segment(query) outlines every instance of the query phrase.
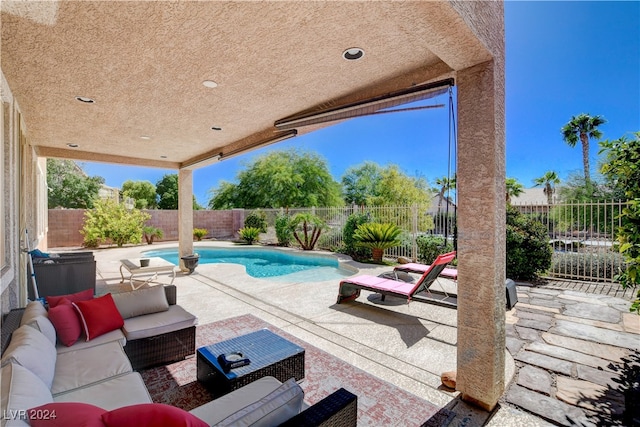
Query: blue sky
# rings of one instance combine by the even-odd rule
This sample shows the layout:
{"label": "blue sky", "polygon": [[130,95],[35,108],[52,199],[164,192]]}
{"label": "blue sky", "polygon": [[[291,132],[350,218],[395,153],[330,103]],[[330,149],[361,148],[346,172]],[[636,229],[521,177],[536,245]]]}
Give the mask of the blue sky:
{"label": "blue sky", "polygon": [[[556,171],[562,179],[582,171],[582,158],[580,145],[572,148],[563,142],[559,129],[574,115],[584,113],[603,116],[608,122],[600,127],[605,139],[615,139],[640,129],[640,2],[598,2],[506,1],[505,6],[506,50],[506,146],[507,176],[516,178],[526,187],[533,186],[532,180],[550,170]],[[194,171],[194,193],[200,204],[206,205],[209,199],[208,190],[218,186],[221,180],[234,181],[238,172],[255,157],[268,151],[294,147],[319,153],[326,159],[332,175],[338,182],[347,169],[368,160],[384,165],[397,164],[408,174],[425,177],[431,184],[437,177],[447,176],[448,142],[448,97],[442,96],[422,104],[445,104],[444,108],[364,117],[336,125]],[[155,184],[165,173],[178,173],[172,170],[118,166],[95,163],[82,163],[87,174],[105,177],[107,186],[120,187],[125,180],[148,180]],[[599,146],[592,140],[590,154],[592,174],[597,171]]]}

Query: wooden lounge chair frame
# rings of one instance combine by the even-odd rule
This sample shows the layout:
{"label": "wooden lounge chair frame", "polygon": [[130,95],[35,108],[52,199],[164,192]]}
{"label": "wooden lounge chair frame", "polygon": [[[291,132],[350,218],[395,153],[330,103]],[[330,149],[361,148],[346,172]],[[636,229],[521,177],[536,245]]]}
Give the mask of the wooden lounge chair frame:
{"label": "wooden lounge chair frame", "polygon": [[[378,276],[362,275],[340,281],[339,294],[337,298],[337,303],[354,300],[359,296],[362,289],[382,294],[382,300],[388,295],[407,299],[408,304],[416,294],[423,291],[428,291],[430,285],[435,281],[447,264],[451,262],[456,256],[456,251],[439,255],[436,259],[422,275],[416,283],[411,283],[383,278]],[[438,301],[429,301],[420,299],[420,301],[427,302],[431,302],[435,304],[455,307],[455,304]]]}

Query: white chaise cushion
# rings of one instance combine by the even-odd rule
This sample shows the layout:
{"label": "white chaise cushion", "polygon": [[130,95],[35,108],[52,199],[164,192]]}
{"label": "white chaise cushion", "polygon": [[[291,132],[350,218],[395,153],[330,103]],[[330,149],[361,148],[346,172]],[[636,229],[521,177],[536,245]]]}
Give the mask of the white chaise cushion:
{"label": "white chaise cushion", "polygon": [[160,285],[128,292],[112,294],[113,299],[115,304],[123,318],[126,319],[143,315],[160,312],[167,311],[169,307],[164,287]]}
{"label": "white chaise cushion", "polygon": [[[277,425],[281,423],[300,412],[302,407],[303,391],[294,380],[283,383],[272,377],[263,377],[243,387],[205,404],[191,410],[192,414],[205,421],[211,426],[226,425]],[[259,420],[264,420],[264,424]]]}
{"label": "white chaise cushion", "polygon": [[15,363],[9,363],[2,367],[0,376],[1,396],[1,408],[4,420],[7,427],[14,426],[29,426],[25,420],[28,409],[54,402],[48,387],[43,383],[41,379],[27,369]]}
{"label": "white chaise cushion", "polygon": [[55,370],[55,375],[51,389],[51,393],[55,396],[70,390],[82,387],[124,374],[132,372],[132,366],[122,347],[118,342],[113,341],[97,346],[93,346],[79,350],[62,353],[58,355]]}
{"label": "white chaise cushion", "polygon": [[102,382],[97,383],[54,396],[53,400],[56,402],[79,402],[91,404],[102,408],[108,411],[118,408],[126,406],[144,403],[152,403],[152,400],[139,373],[135,372],[131,372]]}
{"label": "white chaise cushion", "polygon": [[16,329],[12,334],[10,343],[3,355],[1,361],[2,366],[12,360],[26,368],[36,375],[50,388],[52,384],[55,372],[56,358],[56,352],[55,348],[47,338],[40,332],[36,329],[28,325],[24,325]]}
{"label": "white chaise cushion", "polygon": [[196,317],[178,305],[171,305],[167,311],[159,312],[126,319],[124,322],[123,331],[127,340],[130,341],[137,339],[145,338],[179,330],[196,325],[198,321]]}

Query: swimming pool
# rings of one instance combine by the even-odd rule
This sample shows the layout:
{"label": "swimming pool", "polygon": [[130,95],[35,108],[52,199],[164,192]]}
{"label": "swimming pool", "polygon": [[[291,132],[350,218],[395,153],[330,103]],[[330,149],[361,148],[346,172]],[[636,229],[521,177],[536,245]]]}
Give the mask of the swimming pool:
{"label": "swimming pool", "polygon": [[[267,248],[210,248],[196,247],[193,251],[200,255],[199,264],[224,263],[233,263],[245,266],[247,274],[257,278],[268,278],[273,280],[296,281],[318,281],[340,279],[354,274],[355,272],[340,268],[337,260],[331,257],[309,254],[290,253],[282,250]],[[164,249],[144,252],[144,256],[156,256],[178,265],[179,258],[177,249]]]}

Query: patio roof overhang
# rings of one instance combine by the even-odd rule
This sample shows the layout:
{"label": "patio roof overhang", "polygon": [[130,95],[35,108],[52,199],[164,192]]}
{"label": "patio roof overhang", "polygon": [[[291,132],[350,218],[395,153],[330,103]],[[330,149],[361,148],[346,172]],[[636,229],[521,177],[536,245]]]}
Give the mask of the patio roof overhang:
{"label": "patio roof overhang", "polygon": [[[29,142],[40,156],[176,169],[200,167],[218,159],[220,153],[240,153],[274,141],[281,135],[273,123],[305,111],[317,111],[381,96],[454,75],[456,71],[488,60],[492,57],[469,24],[474,17],[453,2],[118,2],[51,1],[47,2],[2,1],[2,70],[23,113]],[[365,51],[359,60],[345,60],[342,52],[355,46]],[[309,132],[327,124],[299,128],[298,134]],[[206,87],[205,81],[215,82],[216,87]],[[90,98],[93,102],[83,102],[76,97]]]}

